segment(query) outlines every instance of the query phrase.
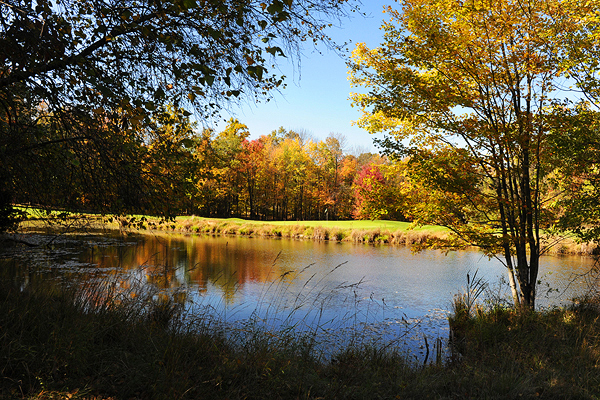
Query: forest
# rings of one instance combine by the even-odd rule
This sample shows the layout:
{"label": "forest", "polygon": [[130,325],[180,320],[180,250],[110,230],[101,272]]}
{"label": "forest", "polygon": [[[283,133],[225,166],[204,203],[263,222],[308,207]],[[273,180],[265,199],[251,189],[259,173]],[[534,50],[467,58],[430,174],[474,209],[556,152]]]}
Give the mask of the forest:
{"label": "forest", "polygon": [[[132,213],[161,213],[168,216],[185,215],[226,218],[235,217],[263,220],[311,220],[384,219],[407,220],[400,206],[402,181],[398,173],[399,164],[380,154],[364,153],[355,156],[346,152],[347,142],[342,134],[332,134],[324,140],[318,140],[282,127],[256,139],[250,139],[248,128],[236,119],[231,119],[221,133],[207,128],[199,130],[183,110],[171,106],[154,115],[147,130],[149,140],[130,145],[137,158],[134,162],[121,164],[117,171],[109,171],[124,179],[102,176],[103,170],[89,165],[94,160],[106,158],[106,154],[85,153],[85,161],[69,149],[68,144],[57,143],[48,151],[41,149],[36,152],[36,162],[29,164],[33,170],[22,173],[27,179],[16,184],[20,189],[13,199],[16,204],[63,210],[94,212],[97,205],[110,199],[117,204],[122,203],[122,211]],[[91,183],[105,178],[95,193]],[[43,165],[54,165],[49,170]]]}

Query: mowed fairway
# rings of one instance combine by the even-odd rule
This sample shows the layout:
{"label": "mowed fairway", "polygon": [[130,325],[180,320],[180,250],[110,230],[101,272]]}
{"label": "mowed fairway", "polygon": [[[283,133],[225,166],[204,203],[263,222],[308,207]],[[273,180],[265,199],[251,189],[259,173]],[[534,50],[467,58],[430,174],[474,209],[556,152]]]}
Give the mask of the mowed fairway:
{"label": "mowed fairway", "polygon": [[234,218],[221,219],[213,218],[185,217],[178,217],[177,220],[182,222],[191,218],[219,223],[219,222],[237,224],[284,226],[301,226],[310,227],[337,228],[347,230],[378,230],[376,229],[391,231],[407,231],[411,230],[420,232],[424,231],[433,232],[447,232],[446,227],[430,225],[418,226],[414,226],[410,223],[406,222],[383,220],[360,220],[338,221],[271,221],[249,220]]}

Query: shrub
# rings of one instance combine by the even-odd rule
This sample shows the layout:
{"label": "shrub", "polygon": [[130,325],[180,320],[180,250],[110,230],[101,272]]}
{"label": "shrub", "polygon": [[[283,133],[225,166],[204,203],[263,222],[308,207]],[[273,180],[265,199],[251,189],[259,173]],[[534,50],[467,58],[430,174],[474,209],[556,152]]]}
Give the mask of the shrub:
{"label": "shrub", "polygon": [[303,230],[302,234],[304,238],[313,238],[314,236],[314,234],[315,228],[311,227],[307,227]]}
{"label": "shrub", "polygon": [[330,233],[327,229],[321,226],[318,226],[314,228],[313,234],[313,238],[317,240],[329,240]]}
{"label": "shrub", "polygon": [[342,241],[347,237],[347,233],[344,231],[340,230],[333,232],[333,238],[338,241]]}
{"label": "shrub", "polygon": [[247,224],[242,226],[238,229],[238,233],[242,235],[251,235],[255,232],[255,228],[251,225],[247,225]]}

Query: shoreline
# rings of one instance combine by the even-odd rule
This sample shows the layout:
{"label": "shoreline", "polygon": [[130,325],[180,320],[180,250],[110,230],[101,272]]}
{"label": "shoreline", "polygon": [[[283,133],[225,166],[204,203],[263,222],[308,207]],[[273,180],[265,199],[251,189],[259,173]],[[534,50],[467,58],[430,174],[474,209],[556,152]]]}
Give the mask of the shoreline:
{"label": "shoreline", "polygon": [[[338,221],[269,221],[247,220],[236,218],[223,219],[192,216],[182,216],[169,220],[145,216],[112,217],[84,214],[75,214],[67,217],[45,216],[40,218],[32,217],[22,222],[17,232],[28,229],[46,229],[66,232],[92,230],[106,230],[141,233],[161,232],[170,233],[205,235],[227,235],[253,237],[309,240],[403,246],[410,246],[416,251],[434,248],[445,249],[441,246],[436,247],[429,245],[430,241],[445,243],[449,237],[447,228],[439,226],[430,226],[414,227],[411,223],[385,220],[368,221],[362,220]],[[573,238],[565,237],[543,255],[568,255],[591,256],[597,254],[598,248],[594,243],[577,243]],[[462,249],[476,249],[476,247],[464,245]]]}

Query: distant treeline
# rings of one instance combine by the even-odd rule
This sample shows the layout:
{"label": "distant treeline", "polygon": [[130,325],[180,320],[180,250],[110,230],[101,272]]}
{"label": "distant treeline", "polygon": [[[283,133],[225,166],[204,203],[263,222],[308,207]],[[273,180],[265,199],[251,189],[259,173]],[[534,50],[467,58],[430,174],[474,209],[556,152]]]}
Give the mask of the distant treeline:
{"label": "distant treeline", "polygon": [[[183,213],[211,217],[241,217],[265,220],[328,220],[363,218],[388,218],[404,220],[404,215],[394,211],[392,197],[369,197],[366,193],[374,193],[376,184],[390,191],[394,179],[385,178],[381,171],[390,165],[389,159],[369,152],[355,155],[345,153],[345,138],[341,135],[332,134],[322,141],[315,140],[302,133],[286,130],[282,128],[250,141],[248,127],[232,119],[225,130],[216,134],[211,131],[204,131],[202,135],[194,139],[188,156],[192,159],[192,182],[180,207]],[[373,206],[373,201],[381,203]]]}
{"label": "distant treeline", "polygon": [[[39,106],[27,120],[38,119],[30,129],[32,135],[53,145],[35,147],[32,151],[13,151],[5,166],[8,189],[3,204],[35,204],[43,208],[97,212],[162,215],[196,215],[206,217],[239,217],[260,220],[290,220],[407,219],[396,205],[400,196],[394,191],[400,181],[399,175],[390,172],[393,165],[385,156],[353,150],[351,155],[343,134],[332,134],[324,140],[317,140],[304,133],[281,128],[251,141],[249,127],[232,118],[223,131],[200,129],[189,118],[190,114],[174,107],[166,107],[154,113],[145,124],[125,124],[118,113],[106,115],[101,124],[94,124],[91,118],[85,128],[88,133],[77,140],[61,140],[70,124],[52,124],[48,111]],[[13,144],[16,149],[28,149],[32,147],[25,137],[15,135]]]}

